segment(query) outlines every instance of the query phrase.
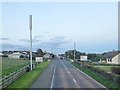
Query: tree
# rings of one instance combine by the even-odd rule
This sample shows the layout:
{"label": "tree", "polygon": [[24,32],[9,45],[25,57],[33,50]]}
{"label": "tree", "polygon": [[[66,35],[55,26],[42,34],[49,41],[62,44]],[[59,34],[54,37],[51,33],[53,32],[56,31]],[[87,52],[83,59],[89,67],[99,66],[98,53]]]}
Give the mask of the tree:
{"label": "tree", "polygon": [[93,53],[90,53],[86,56],[88,56],[88,59],[93,60],[95,59],[97,55]]}
{"label": "tree", "polygon": [[43,56],[43,52],[42,49],[37,49],[37,53],[36,51],[37,55],[38,56]]}
{"label": "tree", "polygon": [[[69,59],[74,59],[74,50],[69,50],[65,52],[65,56],[71,58]],[[78,51],[75,50],[75,57],[76,59],[80,59],[80,55],[86,55],[86,53],[82,53]]]}

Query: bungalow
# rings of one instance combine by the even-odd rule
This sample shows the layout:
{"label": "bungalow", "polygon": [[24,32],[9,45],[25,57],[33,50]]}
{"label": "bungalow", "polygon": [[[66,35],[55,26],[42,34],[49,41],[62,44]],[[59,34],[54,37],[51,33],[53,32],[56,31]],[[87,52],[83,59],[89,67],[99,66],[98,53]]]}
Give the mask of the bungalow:
{"label": "bungalow", "polygon": [[10,58],[28,58],[27,53],[15,52],[13,53],[7,56]]}
{"label": "bungalow", "polygon": [[3,57],[9,57],[7,56],[13,53],[13,51],[12,51],[2,51],[2,54],[4,54]]}
{"label": "bungalow", "polygon": [[43,57],[44,60],[51,60],[52,58],[51,54],[50,53],[46,53]]}
{"label": "bungalow", "polygon": [[0,53],[0,57],[2,57],[4,55],[1,51]]}
{"label": "bungalow", "polygon": [[120,57],[120,51],[112,51],[110,52],[105,53],[101,56],[106,60],[106,63],[111,64],[120,64],[120,59],[117,57]]}

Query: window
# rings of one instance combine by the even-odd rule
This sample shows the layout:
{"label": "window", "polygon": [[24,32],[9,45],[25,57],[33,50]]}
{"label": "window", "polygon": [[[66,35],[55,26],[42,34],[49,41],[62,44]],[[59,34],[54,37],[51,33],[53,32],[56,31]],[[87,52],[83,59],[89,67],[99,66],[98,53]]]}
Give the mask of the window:
{"label": "window", "polygon": [[112,59],[109,59],[110,62],[112,62]]}
{"label": "window", "polygon": [[106,59],[109,61],[107,62],[112,62],[112,59],[110,58]]}

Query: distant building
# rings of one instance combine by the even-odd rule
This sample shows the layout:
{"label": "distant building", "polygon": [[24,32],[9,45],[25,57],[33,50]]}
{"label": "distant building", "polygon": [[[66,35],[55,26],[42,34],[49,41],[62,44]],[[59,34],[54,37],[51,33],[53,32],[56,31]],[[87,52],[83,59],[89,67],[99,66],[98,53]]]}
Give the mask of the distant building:
{"label": "distant building", "polygon": [[4,56],[4,55],[1,51],[0,53],[0,57]]}
{"label": "distant building", "polygon": [[39,62],[43,62],[43,57],[36,57],[36,60],[34,61]]}
{"label": "distant building", "polygon": [[81,55],[80,57],[80,61],[87,61],[88,59],[87,60],[87,55]]}
{"label": "distant building", "polygon": [[10,58],[19,58],[17,59],[22,58],[28,58],[28,57],[27,53],[23,52],[25,53],[17,52],[15,52],[7,56]]}
{"label": "distant building", "polygon": [[21,54],[20,52],[15,52],[9,55],[7,56],[10,58],[20,58]]}
{"label": "distant building", "polygon": [[[120,64],[120,51],[113,51],[105,53],[101,56],[106,60],[106,63],[111,64]],[[119,57],[119,58],[118,59],[118,57]]]}
{"label": "distant building", "polygon": [[6,57],[10,56],[9,55],[13,53],[13,51],[2,51],[2,54],[5,54],[2,56]]}
{"label": "distant building", "polygon": [[46,53],[43,57],[44,60],[51,60],[52,58],[51,54],[50,53]]}

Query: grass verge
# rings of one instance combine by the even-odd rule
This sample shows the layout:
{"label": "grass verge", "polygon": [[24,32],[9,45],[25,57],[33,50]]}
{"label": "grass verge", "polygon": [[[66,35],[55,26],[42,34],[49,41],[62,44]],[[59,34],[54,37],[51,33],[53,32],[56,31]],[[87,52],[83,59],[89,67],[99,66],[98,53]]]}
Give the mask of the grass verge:
{"label": "grass verge", "polygon": [[91,76],[91,77],[105,86],[109,89],[112,90],[120,90],[119,84],[114,82],[110,80],[109,80],[103,76],[97,73],[93,73],[92,70],[89,69],[81,66],[78,64],[73,62],[72,64],[76,67],[84,72],[88,75]]}
{"label": "grass verge", "polygon": [[22,90],[28,88],[29,88],[36,79],[37,79],[40,74],[42,74],[43,71],[46,67],[47,69],[48,64],[49,66],[50,61],[45,61],[41,64],[38,64],[37,66],[33,71],[29,72],[26,73],[13,83],[8,87],[6,87],[10,89],[13,88],[19,88],[19,90],[20,90],[21,87]]}
{"label": "grass verge", "polygon": [[29,64],[29,60],[19,59],[8,58],[6,57],[7,58],[2,58],[1,61],[2,66],[2,70],[1,74],[2,72],[2,77],[9,75],[9,74],[14,72]]}

